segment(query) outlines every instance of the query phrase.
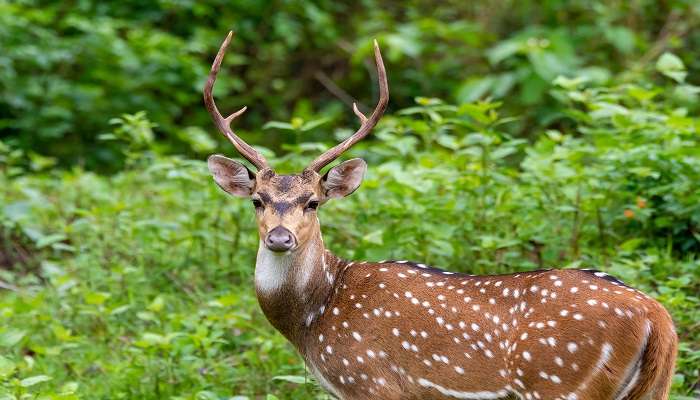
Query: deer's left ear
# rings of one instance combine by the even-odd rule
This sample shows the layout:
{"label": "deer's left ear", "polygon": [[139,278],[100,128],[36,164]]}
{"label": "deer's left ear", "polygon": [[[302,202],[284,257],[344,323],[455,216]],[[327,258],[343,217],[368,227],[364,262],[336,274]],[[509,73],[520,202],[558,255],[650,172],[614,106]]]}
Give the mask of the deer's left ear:
{"label": "deer's left ear", "polygon": [[365,161],[359,158],[355,158],[344,162],[330,169],[321,179],[321,184],[325,198],[338,198],[347,196],[352,193],[358,188],[362,181],[367,165]]}

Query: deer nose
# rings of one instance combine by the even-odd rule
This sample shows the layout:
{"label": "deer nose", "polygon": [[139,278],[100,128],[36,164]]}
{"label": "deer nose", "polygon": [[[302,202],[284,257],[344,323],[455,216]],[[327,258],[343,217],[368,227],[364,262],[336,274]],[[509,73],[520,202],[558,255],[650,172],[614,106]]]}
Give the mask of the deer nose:
{"label": "deer nose", "polygon": [[281,252],[288,251],[296,245],[296,240],[293,234],[287,229],[281,226],[277,226],[268,232],[265,240],[265,244],[268,249],[277,252]]}

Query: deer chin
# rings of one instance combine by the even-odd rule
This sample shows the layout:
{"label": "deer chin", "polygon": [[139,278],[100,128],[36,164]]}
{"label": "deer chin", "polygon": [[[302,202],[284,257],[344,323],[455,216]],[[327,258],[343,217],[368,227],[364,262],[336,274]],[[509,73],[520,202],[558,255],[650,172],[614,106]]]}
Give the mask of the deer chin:
{"label": "deer chin", "polygon": [[288,257],[293,256],[298,249],[299,248],[298,244],[293,247],[285,250],[280,250],[268,247],[267,245],[263,244],[261,245],[266,248],[264,249],[271,253],[271,256],[282,257]]}

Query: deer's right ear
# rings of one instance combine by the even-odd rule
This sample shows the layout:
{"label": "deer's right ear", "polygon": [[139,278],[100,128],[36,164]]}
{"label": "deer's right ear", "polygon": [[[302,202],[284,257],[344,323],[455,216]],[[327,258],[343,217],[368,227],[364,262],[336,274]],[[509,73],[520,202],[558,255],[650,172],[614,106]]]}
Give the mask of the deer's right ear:
{"label": "deer's right ear", "polygon": [[255,186],[255,174],[242,164],[221,155],[211,155],[207,161],[208,167],[216,183],[229,194],[240,197],[249,197],[252,193]]}
{"label": "deer's right ear", "polygon": [[354,192],[358,188],[362,181],[367,165],[365,161],[359,158],[355,158],[344,162],[330,169],[322,178],[321,183],[324,193],[327,198],[339,198],[347,196]]}

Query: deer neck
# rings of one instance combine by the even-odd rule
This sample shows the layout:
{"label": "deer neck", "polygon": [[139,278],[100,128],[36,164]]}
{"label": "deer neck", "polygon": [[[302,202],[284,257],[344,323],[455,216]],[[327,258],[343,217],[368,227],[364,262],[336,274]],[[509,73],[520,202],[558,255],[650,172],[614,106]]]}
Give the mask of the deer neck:
{"label": "deer neck", "polygon": [[326,250],[320,234],[290,254],[281,254],[270,251],[260,242],[257,256],[255,273],[256,295],[267,320],[304,354],[304,338],[311,325],[325,312],[326,304],[332,292],[335,280],[342,261]]}

